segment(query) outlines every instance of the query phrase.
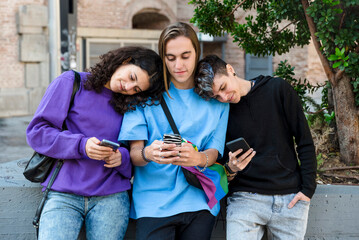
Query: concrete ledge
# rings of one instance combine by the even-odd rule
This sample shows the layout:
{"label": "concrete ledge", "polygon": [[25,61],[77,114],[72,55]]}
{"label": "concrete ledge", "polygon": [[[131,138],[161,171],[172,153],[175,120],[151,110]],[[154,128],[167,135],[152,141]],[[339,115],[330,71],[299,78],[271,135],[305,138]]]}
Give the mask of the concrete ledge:
{"label": "concrete ledge", "polygon": [[[319,185],[315,194],[311,202],[307,232],[305,240],[350,240],[359,239],[359,230],[358,226],[359,218],[359,210],[358,206],[359,200],[359,186],[329,185]],[[32,225],[32,220],[38,205],[42,196],[40,185],[27,181],[22,174],[23,169],[26,164],[27,158],[0,164],[0,239],[22,239],[35,239],[35,230]],[[225,231],[224,208],[222,208],[223,217],[220,217],[213,232],[212,239],[215,240],[225,239]],[[134,221],[130,221],[127,233],[125,239],[135,239],[135,226]],[[79,239],[85,239],[83,233],[79,235]]]}
{"label": "concrete ledge", "polygon": [[323,240],[321,239],[330,240],[339,240],[359,239],[359,206],[358,208],[359,200],[359,186],[343,185],[319,185],[312,199],[310,208],[306,239],[311,240]]}

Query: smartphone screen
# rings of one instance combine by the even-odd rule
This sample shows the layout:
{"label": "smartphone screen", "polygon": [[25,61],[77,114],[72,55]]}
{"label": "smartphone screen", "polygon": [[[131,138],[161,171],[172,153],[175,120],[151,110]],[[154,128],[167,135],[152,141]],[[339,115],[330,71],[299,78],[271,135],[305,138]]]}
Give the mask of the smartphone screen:
{"label": "smartphone screen", "polygon": [[243,151],[235,157],[238,157],[249,150],[250,148],[250,147],[247,142],[246,142],[244,138],[241,137],[239,138],[226,143],[227,148],[233,153],[234,152],[238,150],[238,149],[242,149]]}

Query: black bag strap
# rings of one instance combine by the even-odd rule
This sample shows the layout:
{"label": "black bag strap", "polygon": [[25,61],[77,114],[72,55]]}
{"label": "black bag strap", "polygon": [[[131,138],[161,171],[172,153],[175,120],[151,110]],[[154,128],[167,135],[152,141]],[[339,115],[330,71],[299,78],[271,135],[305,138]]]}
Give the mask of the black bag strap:
{"label": "black bag strap", "polygon": [[[73,71],[75,76],[73,86],[73,91],[71,96],[70,103],[69,107],[68,112],[69,113],[73,104],[75,95],[79,89],[81,80],[81,76],[80,75],[77,71],[73,70],[71,71]],[[62,127],[62,130],[66,130],[68,129],[66,125],[65,120]]]}
{"label": "black bag strap", "polygon": [[171,127],[174,134],[180,134],[177,128],[173,118],[165,101],[162,95],[161,98],[161,103],[160,103],[163,110],[169,122]]}
{"label": "black bag strap", "polygon": [[36,211],[35,217],[33,219],[33,224],[36,229],[37,233],[37,238],[38,236],[38,232],[40,216],[46,200],[51,187],[52,187],[53,183],[55,180],[63,164],[63,160],[59,160],[57,164],[53,174],[50,179],[48,184],[44,192],[43,191],[43,196],[39,205]]}
{"label": "black bag strap", "polygon": [[[34,218],[33,219],[33,224],[36,229],[36,234],[38,239],[38,232],[40,216],[46,200],[49,192],[61,168],[63,164],[63,160],[61,158],[57,163],[56,167],[43,194],[43,196],[40,203],[38,207]],[[75,76],[73,86],[73,91],[71,97],[68,113],[69,113],[71,108],[73,104],[75,95],[79,89],[81,80],[81,78],[80,74],[76,71],[72,70],[74,72]],[[65,120],[62,127],[62,130],[66,130],[68,129],[66,125]]]}

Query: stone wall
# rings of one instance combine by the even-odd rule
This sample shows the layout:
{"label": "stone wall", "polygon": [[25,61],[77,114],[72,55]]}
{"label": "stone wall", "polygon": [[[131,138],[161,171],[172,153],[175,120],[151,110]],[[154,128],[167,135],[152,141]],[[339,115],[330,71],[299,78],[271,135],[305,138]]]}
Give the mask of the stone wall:
{"label": "stone wall", "polygon": [[[0,39],[0,70],[0,117],[16,116],[33,114],[37,107],[43,93],[49,82],[49,66],[47,43],[47,22],[48,17],[47,12],[47,8],[42,1],[0,1],[0,21],[4,21],[0,25],[3,29],[1,30],[2,36]],[[25,5],[29,2],[33,3],[30,5]]]}
{"label": "stone wall", "polygon": [[[309,213],[307,230],[305,240],[334,240],[338,239],[349,240],[354,240],[359,239],[359,228],[357,227],[359,219],[359,208],[357,207],[359,199],[359,186],[331,185],[318,185],[316,192],[312,199]],[[32,225],[32,221],[41,197],[41,190],[39,184],[32,183],[26,180],[22,174],[23,169],[26,163],[26,159],[23,159],[0,164],[0,204],[0,239],[9,239],[13,240],[18,239],[35,239],[35,230]],[[225,208],[223,207],[218,220],[213,231],[211,240],[225,240]],[[125,240],[131,240],[135,239],[135,225],[134,221],[130,221]],[[82,233],[79,239],[85,239]]]}

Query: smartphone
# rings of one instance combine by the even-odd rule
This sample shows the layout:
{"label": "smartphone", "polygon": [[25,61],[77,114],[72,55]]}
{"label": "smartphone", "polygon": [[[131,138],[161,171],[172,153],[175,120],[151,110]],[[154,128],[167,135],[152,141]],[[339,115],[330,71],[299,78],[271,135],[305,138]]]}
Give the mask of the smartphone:
{"label": "smartphone", "polygon": [[113,149],[113,151],[116,151],[119,147],[120,145],[117,143],[104,139],[100,142],[100,146],[104,146],[109,147]]}
{"label": "smartphone", "polygon": [[226,143],[227,148],[233,153],[234,152],[238,150],[238,149],[242,149],[243,151],[235,157],[238,157],[249,150],[250,148],[250,147],[247,142],[246,142],[244,138],[241,137]]}

